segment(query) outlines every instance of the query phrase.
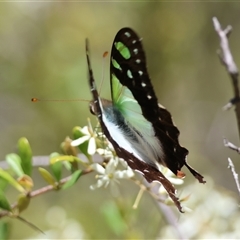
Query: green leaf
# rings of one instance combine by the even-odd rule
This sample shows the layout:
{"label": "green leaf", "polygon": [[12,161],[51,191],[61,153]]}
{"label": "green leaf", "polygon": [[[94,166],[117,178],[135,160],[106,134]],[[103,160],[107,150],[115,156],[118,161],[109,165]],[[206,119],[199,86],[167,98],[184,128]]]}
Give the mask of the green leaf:
{"label": "green leaf", "polygon": [[18,144],[19,155],[21,159],[21,165],[23,170],[26,175],[31,176],[32,170],[32,151],[29,143],[27,139],[23,137],[19,139]]}
{"label": "green leaf", "polygon": [[25,190],[11,175],[7,172],[0,168],[0,177],[4,179],[5,180],[19,191],[23,193],[25,192]]}
{"label": "green leaf", "polygon": [[[0,190],[4,191],[8,185],[8,183],[5,179],[1,178],[0,183]],[[1,239],[1,238],[0,237],[0,239]]]}
{"label": "green leaf", "polygon": [[[81,127],[74,127],[73,130],[73,138],[76,139],[80,138],[81,137],[85,136],[86,135],[81,132]],[[88,157],[89,156],[88,151],[88,141],[85,142],[78,146],[78,147],[82,153]]]}
{"label": "green leaf", "polygon": [[9,223],[7,222],[1,221],[0,224],[0,238],[1,240],[5,240],[10,239],[9,236]]}
{"label": "green leaf", "polygon": [[56,185],[54,177],[50,174],[52,173],[49,173],[46,169],[39,167],[38,169],[40,173],[46,182],[51,185],[56,189],[57,187],[57,185]]}
{"label": "green leaf", "polygon": [[60,161],[67,161],[71,162],[76,161],[80,161],[77,157],[73,156],[65,155],[58,155],[60,156],[56,156],[50,159],[50,164],[53,164]]}
{"label": "green leaf", "polygon": [[112,201],[104,204],[102,208],[102,211],[109,226],[112,230],[113,232],[119,236],[123,234],[127,231],[127,226],[120,212],[120,210],[117,205],[113,202]]}
{"label": "green leaf", "polygon": [[52,157],[50,160],[50,165],[55,164],[59,162],[63,162],[64,166],[70,171],[73,172],[78,169],[78,164],[76,163],[81,162],[83,162],[80,159],[74,156],[64,155],[59,155]]}
{"label": "green leaf", "polygon": [[71,172],[72,170],[72,164],[70,162],[66,161],[64,162],[63,163],[64,167],[69,171]]}
{"label": "green leaf", "polygon": [[[62,174],[62,162],[56,162],[52,164],[51,163],[50,167],[54,176],[58,183],[60,181]],[[52,153],[50,156],[50,158],[61,156],[57,153]]]}
{"label": "green leaf", "polygon": [[26,194],[20,194],[18,197],[18,199],[17,204],[19,213],[26,209],[28,206],[30,202],[30,199],[27,195],[26,197]]}
{"label": "green leaf", "polygon": [[82,170],[78,170],[76,171],[72,174],[70,179],[62,186],[62,189],[66,189],[70,187],[75,184],[80,177],[82,172]]}
{"label": "green leaf", "polygon": [[3,210],[11,211],[11,207],[6,197],[4,192],[0,190],[0,208],[5,209]]}
{"label": "green leaf", "polygon": [[18,177],[20,177],[24,175],[24,172],[21,165],[21,159],[18,154],[13,153],[12,154],[8,154],[6,157],[6,160],[9,165],[14,172]]}

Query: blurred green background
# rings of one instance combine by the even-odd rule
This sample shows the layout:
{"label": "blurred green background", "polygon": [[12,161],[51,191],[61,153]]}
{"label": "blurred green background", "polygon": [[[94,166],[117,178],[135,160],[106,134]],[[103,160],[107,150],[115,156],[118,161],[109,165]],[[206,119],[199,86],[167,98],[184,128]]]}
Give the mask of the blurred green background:
{"label": "blurred green background", "polygon": [[[113,39],[119,29],[126,26],[133,28],[142,37],[147,59],[149,72],[160,103],[170,110],[175,122],[181,132],[180,141],[190,152],[188,162],[206,177],[207,183],[204,187],[197,182],[185,168],[187,174],[186,181],[180,193],[189,194],[196,202],[189,200],[189,207],[193,208],[193,212],[179,216],[178,224],[187,237],[217,237],[222,236],[221,231],[234,228],[239,215],[236,186],[231,173],[227,166],[227,158],[231,157],[235,164],[236,170],[240,172],[239,156],[223,146],[223,136],[239,146],[239,139],[234,110],[223,112],[222,108],[233,95],[230,79],[215,53],[220,43],[212,24],[212,17],[216,15],[223,26],[231,24],[234,30],[230,38],[230,44],[236,63],[240,66],[239,40],[240,36],[240,3],[161,2],[56,2],[25,2],[0,3],[0,159],[4,160],[6,154],[15,151],[17,140],[23,136],[29,139],[34,155],[47,155],[54,151],[59,151],[59,146],[66,136],[71,136],[72,128],[77,125],[84,126],[89,116],[95,124],[95,118],[89,115],[88,104],[84,101],[60,102],[40,102],[35,104],[30,101],[32,97],[47,99],[81,99],[90,100],[91,96],[87,82],[87,70],[85,54],[85,39],[89,37],[92,63],[95,77],[100,85],[103,70],[106,78],[100,95],[109,98],[109,63],[102,69],[102,54],[106,51],[110,52]],[[104,207],[112,198],[107,189],[91,192],[88,187],[95,181],[93,176],[85,177],[70,190],[41,196],[34,200],[24,216],[43,230],[54,228],[51,224],[63,218],[75,219],[80,232],[85,232],[82,237],[80,233],[75,238],[118,238],[122,237],[110,231],[102,212]],[[133,216],[130,238],[176,238],[174,231],[167,226],[161,214],[156,210],[156,206],[146,193],[138,210],[130,209],[138,190],[136,186],[124,183],[120,187],[123,193],[123,201],[128,213]],[[23,223],[11,220],[11,239],[35,238],[36,233]],[[199,229],[196,227],[203,226],[200,230],[187,235],[187,228]],[[211,228],[207,221],[221,219],[221,225],[218,221]],[[63,238],[74,238],[67,234],[57,236]],[[205,217],[198,219],[200,211],[202,215],[206,209]],[[39,180],[36,187],[45,185]],[[199,205],[205,206],[198,212]],[[57,225],[60,232],[63,225]],[[9,192],[12,197],[16,193]],[[206,207],[205,202],[211,206]],[[51,216],[52,220],[46,217]]]}

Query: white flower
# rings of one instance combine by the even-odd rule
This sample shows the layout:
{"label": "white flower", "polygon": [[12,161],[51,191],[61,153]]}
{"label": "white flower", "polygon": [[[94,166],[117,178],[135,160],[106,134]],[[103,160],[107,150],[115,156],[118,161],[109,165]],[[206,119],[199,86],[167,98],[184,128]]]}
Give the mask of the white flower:
{"label": "white flower", "polygon": [[88,141],[88,147],[87,151],[89,155],[93,155],[96,151],[96,137],[97,137],[95,133],[92,128],[91,124],[88,125],[90,126],[86,126],[82,128],[80,130],[83,135],[83,136],[71,142],[71,146],[78,146],[82,144],[87,141]]}
{"label": "white flower", "polygon": [[106,147],[106,149],[100,148],[99,148],[95,151],[105,159],[109,159],[114,158],[114,156],[113,151],[115,150],[111,150],[107,148],[109,147]]}
{"label": "white flower", "polygon": [[172,171],[167,168],[162,166],[162,169],[161,170],[164,175],[171,183],[176,185],[180,185],[184,183],[184,180],[176,176]]}
{"label": "white flower", "polygon": [[130,167],[125,165],[126,169],[124,170],[117,170],[118,163],[119,161],[121,162],[122,160],[112,158],[107,164],[105,168],[101,165],[97,163],[92,164],[91,167],[94,170],[100,174],[95,177],[98,179],[96,184],[90,186],[90,189],[94,190],[103,186],[103,187],[107,187],[109,184],[114,185],[115,183],[119,183],[118,179],[128,179],[134,176],[134,172],[133,171]]}
{"label": "white flower", "polygon": [[[183,179],[181,179],[176,176],[175,176],[173,172],[167,168],[162,166],[160,166],[160,170],[163,174],[172,184],[176,185],[180,185],[184,183]],[[161,185],[159,189],[159,193],[161,194],[166,193],[166,192],[165,188]]]}

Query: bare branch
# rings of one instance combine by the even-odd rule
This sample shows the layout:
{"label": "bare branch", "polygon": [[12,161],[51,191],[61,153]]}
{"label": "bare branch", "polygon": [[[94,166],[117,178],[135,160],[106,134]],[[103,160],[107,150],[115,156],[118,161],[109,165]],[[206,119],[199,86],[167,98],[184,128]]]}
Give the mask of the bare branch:
{"label": "bare branch", "polygon": [[229,47],[228,38],[229,35],[232,30],[232,28],[233,27],[229,26],[224,30],[222,30],[221,26],[216,17],[213,18],[213,22],[215,29],[215,30],[219,36],[220,40],[220,44],[222,56],[221,55],[222,60],[226,67],[228,72],[232,75],[237,75],[234,77],[238,77],[238,69],[234,61]]}
{"label": "bare branch", "polygon": [[[48,166],[50,165],[50,161],[49,156],[33,156],[32,161],[33,161],[32,164],[34,167],[39,166]],[[2,160],[1,162],[0,160],[0,168],[4,169],[8,169],[9,167],[9,166],[6,160]]]}
{"label": "bare branch", "polygon": [[224,145],[224,146],[236,151],[240,154],[240,148],[235,145],[227,140],[226,138],[223,139]]}
{"label": "bare branch", "polygon": [[228,166],[231,170],[235,181],[236,183],[237,189],[240,196],[240,185],[238,177],[238,174],[236,173],[234,165],[230,158],[228,158],[229,166]]}
{"label": "bare branch", "polygon": [[[50,157],[48,156],[33,156],[32,159],[32,166],[34,167],[45,166],[49,166],[50,164]],[[9,166],[6,160],[2,160],[1,162],[0,160],[0,168],[4,169],[8,169],[9,167]],[[84,154],[78,154],[77,157],[81,159],[85,159],[86,157],[85,158]]]}
{"label": "bare branch", "polygon": [[239,79],[238,81],[239,75],[239,71],[235,63],[230,50],[229,46],[228,37],[229,37],[231,32],[232,32],[232,27],[228,26],[224,29],[222,29],[221,25],[216,17],[213,17],[213,23],[215,30],[217,33],[220,39],[220,45],[221,51],[219,52],[218,50],[218,54],[222,63],[225,65],[227,71],[231,78],[234,92],[234,97],[230,102],[230,103],[225,106],[224,109],[229,109],[233,104],[237,107],[235,109],[238,125],[239,137],[240,135],[240,101],[239,84],[238,86]]}

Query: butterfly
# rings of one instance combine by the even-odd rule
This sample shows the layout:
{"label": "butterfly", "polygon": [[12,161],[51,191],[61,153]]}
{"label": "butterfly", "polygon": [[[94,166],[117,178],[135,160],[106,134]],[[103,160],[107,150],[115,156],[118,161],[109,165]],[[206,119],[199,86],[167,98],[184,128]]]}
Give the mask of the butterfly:
{"label": "butterfly", "polygon": [[141,40],[132,28],[123,28],[118,31],[113,42],[110,59],[110,74],[111,94],[112,100],[101,99],[98,93],[90,61],[88,40],[86,40],[86,54],[88,67],[89,83],[93,99],[90,103],[90,111],[97,116],[103,132],[114,148],[118,157],[123,158],[132,169],[141,173],[148,182],[158,181],[162,184],[181,213],[182,207],[176,195],[176,190],[169,180],[159,170],[158,163],[168,168],[175,174],[180,177],[186,176],[181,170],[184,164],[200,183],[205,183],[203,176],[187,164],[186,158],[188,154],[188,150],[180,145],[178,138],[180,132],[174,124],[170,113],[163,106],[159,104],[148,73],[146,63],[146,59]]}

